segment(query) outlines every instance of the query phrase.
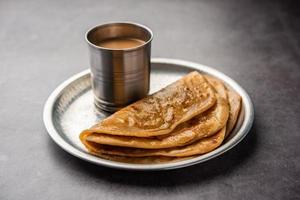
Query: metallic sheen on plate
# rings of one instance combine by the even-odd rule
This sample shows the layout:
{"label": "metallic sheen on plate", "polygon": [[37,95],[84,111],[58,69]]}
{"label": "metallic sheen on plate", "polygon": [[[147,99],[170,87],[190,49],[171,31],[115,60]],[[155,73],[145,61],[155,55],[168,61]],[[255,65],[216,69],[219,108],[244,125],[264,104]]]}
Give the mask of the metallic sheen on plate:
{"label": "metallic sheen on plate", "polygon": [[90,79],[90,71],[86,70],[70,78],[57,87],[49,97],[44,108],[44,122],[47,130],[52,139],[62,148],[71,154],[82,159],[96,164],[119,169],[138,170],[165,170],[185,167],[206,161],[224,153],[229,150],[241,141],[249,131],[252,125],[254,116],[254,109],[250,98],[244,89],[233,80],[222,73],[212,68],[195,63],[180,60],[161,58],[156,58],[151,60],[150,94],[173,82],[189,72],[196,70],[216,77],[224,81],[226,85],[238,92],[243,101],[241,112],[236,126],[232,133],[220,147],[206,154],[190,159],[171,163],[153,164],[129,164],[106,160],[89,154],[79,139],[79,135],[82,130],[87,128],[109,115],[105,112],[97,113],[94,107],[92,89]]}

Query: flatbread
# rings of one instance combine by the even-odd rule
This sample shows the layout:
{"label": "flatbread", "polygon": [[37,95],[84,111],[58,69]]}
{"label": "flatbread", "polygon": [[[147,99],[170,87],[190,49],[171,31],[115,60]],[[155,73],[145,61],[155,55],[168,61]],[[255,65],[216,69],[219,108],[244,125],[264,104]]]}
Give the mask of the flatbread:
{"label": "flatbread", "polygon": [[148,138],[134,137],[116,136],[96,133],[86,132],[80,135],[80,138],[83,144],[88,148],[89,148],[97,143],[115,146],[130,147],[149,149],[155,149],[168,148],[178,146],[183,146],[205,137],[209,137],[225,126],[229,115],[229,109],[228,102],[224,99],[220,97],[217,97],[217,103],[209,110],[197,116],[190,120],[179,125],[172,133],[165,136],[159,137],[152,137]]}
{"label": "flatbread", "polygon": [[229,135],[235,126],[236,123],[241,109],[242,100],[240,96],[236,92],[231,89],[229,89],[228,92],[228,98],[230,110],[229,113],[229,117],[227,123],[227,130],[225,136],[225,138]]}
{"label": "flatbread", "polygon": [[100,145],[94,146],[96,147],[91,150],[96,154],[103,154],[123,156],[132,157],[138,157],[155,156],[178,157],[183,157],[192,156],[209,152],[215,149],[222,144],[223,141],[225,137],[226,128],[224,127],[217,133],[210,137],[199,140],[189,145],[181,147],[177,147],[166,149],[157,149],[153,150],[143,149],[127,148],[117,147],[104,145]]}
{"label": "flatbread", "polygon": [[216,100],[215,94],[211,86],[202,75],[197,72],[192,72],[163,89],[155,93],[124,108],[90,128],[82,132],[82,136],[91,133],[99,133],[124,136],[145,137],[155,136],[167,134],[174,130],[176,126],[204,112],[210,108],[215,104]]}
{"label": "flatbread", "polygon": [[[229,113],[229,106],[227,107],[227,111],[221,110],[221,114],[227,113],[227,117],[223,119],[224,121],[221,126],[222,129],[212,136],[210,134],[204,135],[200,133],[215,133],[212,131],[209,132],[207,128],[215,127],[216,123],[220,125],[214,116],[217,116],[215,111],[217,110],[218,105],[219,101],[224,101],[225,105],[229,103],[224,100],[227,99],[227,92],[225,87],[223,83],[217,79],[211,77],[205,76],[211,85],[212,84],[217,93],[217,103],[214,107],[198,116],[195,117],[179,126],[179,128],[185,126],[192,131],[186,132],[183,131],[179,133],[175,132],[169,136],[160,136],[161,140],[152,138],[140,138],[120,137],[117,139],[127,139],[128,147],[133,147],[131,146],[137,145],[137,140],[142,139],[148,144],[155,144],[161,147],[160,148],[154,149],[147,149],[116,147],[117,145],[111,146],[112,141],[108,142],[109,145],[105,145],[97,143],[95,143],[97,140],[97,136],[94,138],[90,137],[86,145],[94,154],[102,155],[102,154],[114,156],[137,157],[143,157],[143,159],[154,159],[149,157],[157,156],[170,157],[182,157],[191,156],[195,155],[202,154],[209,152],[221,145],[225,137],[226,127],[224,127],[227,121]],[[180,145],[185,143],[180,143],[175,146],[171,148],[164,149],[161,145],[167,142],[169,143],[171,142],[175,143],[180,141],[175,139],[181,139],[177,136],[179,136],[190,138],[186,136],[191,136],[195,142],[191,144],[184,146]],[[115,138],[108,136],[104,135],[111,140]],[[193,134],[187,134],[189,133],[195,133]],[[196,137],[194,135],[198,133]],[[221,95],[225,98],[220,97]],[[204,128],[206,125],[206,129]],[[198,127],[199,129],[195,128]]]}
{"label": "flatbread", "polygon": [[149,149],[154,149],[169,148],[179,146],[183,146],[191,143],[202,138],[210,136],[225,126],[229,113],[229,107],[227,102],[224,98],[228,98],[227,97],[226,89],[222,82],[221,82],[216,79],[212,80],[210,77],[206,77],[213,86],[214,90],[219,94],[224,97],[222,98],[218,96],[216,104],[212,108],[188,121],[181,124],[170,134],[154,137],[143,138],[139,137],[135,137],[117,136],[98,133],[92,132],[85,132],[81,134],[80,138],[83,144],[88,148],[96,144],[100,144],[116,146],[125,147],[131,147]]}
{"label": "flatbread", "polygon": [[114,161],[139,164],[154,164],[179,161],[192,158],[198,155],[207,153],[215,149],[221,145],[227,135],[234,127],[237,120],[241,105],[241,98],[237,93],[230,89],[226,89],[222,81],[208,75],[204,75],[207,84],[211,86],[216,101],[212,107],[188,120],[180,123],[170,132],[165,134],[137,136],[116,134],[92,131],[85,131],[81,133],[80,138],[91,154],[95,155],[99,157]]}

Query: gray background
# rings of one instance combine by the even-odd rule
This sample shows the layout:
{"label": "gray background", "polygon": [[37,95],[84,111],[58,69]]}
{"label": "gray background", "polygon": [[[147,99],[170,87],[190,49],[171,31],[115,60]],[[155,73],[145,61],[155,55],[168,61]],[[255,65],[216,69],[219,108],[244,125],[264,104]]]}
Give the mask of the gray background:
{"label": "gray background", "polygon": [[[300,30],[299,5],[294,1],[256,1],[162,1],[116,0],[99,1],[95,0],[49,1],[1,1],[0,2],[0,123],[1,133],[0,156],[0,199],[145,199],[266,199],[300,199],[300,159],[299,155],[300,127],[299,117],[300,85]],[[72,75],[88,68],[87,46],[84,40],[84,34],[87,29],[97,24],[115,20],[130,20],[144,24],[153,29],[155,36],[153,43],[153,57],[165,57],[189,60],[212,66],[232,77],[248,91],[253,100],[256,112],[254,125],[249,135],[236,147],[224,155],[208,162],[184,169],[165,172],[131,172],[114,170],[92,165],[71,156],[54,144],[47,134],[42,121],[42,111],[44,102],[57,85]]]}

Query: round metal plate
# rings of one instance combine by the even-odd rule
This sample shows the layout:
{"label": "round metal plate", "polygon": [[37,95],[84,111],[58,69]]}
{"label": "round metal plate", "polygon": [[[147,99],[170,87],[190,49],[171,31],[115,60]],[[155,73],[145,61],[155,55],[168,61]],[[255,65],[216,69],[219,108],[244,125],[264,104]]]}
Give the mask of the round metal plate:
{"label": "round metal plate", "polygon": [[226,85],[230,87],[240,94],[243,100],[241,112],[236,126],[228,139],[218,148],[210,152],[191,159],[176,162],[159,164],[130,164],[106,160],[89,154],[79,139],[79,135],[82,130],[89,127],[98,121],[106,117],[108,113],[96,113],[93,103],[93,98],[90,81],[90,71],[86,70],[70,78],[57,87],[49,97],[45,105],[43,117],[46,128],[52,139],[62,148],[73,155],[84,160],[100,165],[114,168],[134,170],[164,170],[185,167],[206,161],[224,153],[240,142],[246,135],[252,126],[254,115],[253,105],[250,98],[244,89],[233,80],[224,74],[212,68],[195,63],[180,60],[161,58],[156,58],[151,61],[151,86],[150,94],[173,82],[189,72],[196,70],[216,77],[224,81]]}

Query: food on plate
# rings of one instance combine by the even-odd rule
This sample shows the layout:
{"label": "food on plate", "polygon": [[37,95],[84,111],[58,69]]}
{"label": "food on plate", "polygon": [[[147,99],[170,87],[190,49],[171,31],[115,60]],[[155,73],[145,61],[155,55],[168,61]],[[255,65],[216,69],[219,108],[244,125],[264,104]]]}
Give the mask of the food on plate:
{"label": "food on plate", "polygon": [[83,131],[80,135],[80,139],[91,154],[107,159],[121,162],[147,164],[156,163],[173,162],[190,158],[207,153],[219,147],[235,126],[241,107],[241,97],[233,90],[225,86],[223,82],[216,78],[211,76],[201,74],[197,72],[191,72],[177,81],[157,92],[122,109],[88,129]]}

